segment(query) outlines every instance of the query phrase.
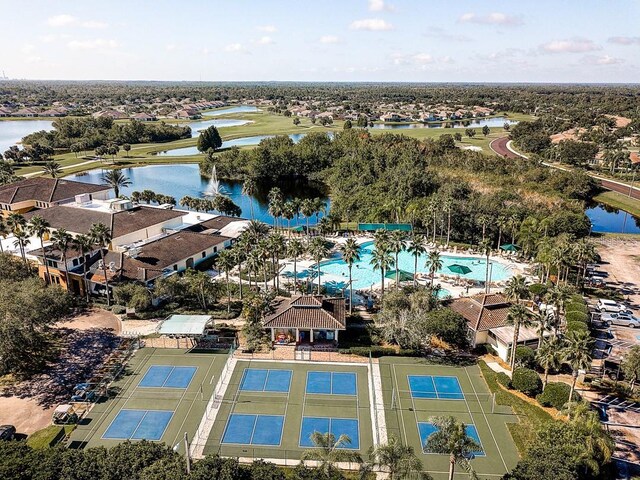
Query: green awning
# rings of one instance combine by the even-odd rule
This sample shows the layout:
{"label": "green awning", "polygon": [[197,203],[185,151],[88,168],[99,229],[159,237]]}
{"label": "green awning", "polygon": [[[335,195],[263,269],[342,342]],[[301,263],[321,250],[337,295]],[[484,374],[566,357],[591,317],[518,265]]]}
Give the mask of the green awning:
{"label": "green awning", "polygon": [[[414,277],[412,273],[399,269],[399,281],[403,282],[404,281],[413,281]],[[396,276],[396,270],[390,270],[385,274],[385,278],[391,279],[395,280]]]}
{"label": "green awning", "polygon": [[468,266],[459,264],[453,264],[447,267],[449,271],[459,274],[464,275],[469,273],[472,271]]}
{"label": "green awning", "polygon": [[504,251],[514,252],[520,250],[520,247],[518,245],[509,243],[510,244],[505,244],[500,246],[500,250],[501,249]]}

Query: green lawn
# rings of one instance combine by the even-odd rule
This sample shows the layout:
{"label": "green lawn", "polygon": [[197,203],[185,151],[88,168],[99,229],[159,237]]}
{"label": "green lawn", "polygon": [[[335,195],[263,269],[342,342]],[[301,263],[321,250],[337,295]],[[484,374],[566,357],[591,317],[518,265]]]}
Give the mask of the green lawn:
{"label": "green lawn", "polygon": [[67,436],[75,429],[76,425],[68,425],[64,426],[56,425],[50,425],[50,426],[31,434],[27,439],[27,444],[35,449],[48,448],[53,446],[62,440]]}
{"label": "green lawn", "polygon": [[637,217],[640,217],[640,200],[635,199],[621,193],[612,191],[606,191],[594,197],[594,200],[618,209],[623,210]]}

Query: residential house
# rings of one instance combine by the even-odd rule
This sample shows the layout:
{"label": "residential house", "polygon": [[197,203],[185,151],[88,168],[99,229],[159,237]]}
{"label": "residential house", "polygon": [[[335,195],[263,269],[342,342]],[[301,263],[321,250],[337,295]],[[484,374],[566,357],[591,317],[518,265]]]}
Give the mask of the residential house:
{"label": "residential house", "polygon": [[92,116],[95,118],[110,118],[114,120],[122,119],[126,119],[129,117],[125,113],[117,110],[104,110],[93,113]]}
{"label": "residential house", "polygon": [[31,108],[26,107],[21,109],[20,109],[13,113],[13,116],[20,117],[37,117],[39,113],[35,110]]}
{"label": "residential house", "polygon": [[8,117],[12,115],[11,110],[7,108],[1,107],[0,108],[0,117]]}
{"label": "residential house", "polygon": [[156,117],[153,115],[145,113],[136,113],[132,115],[129,117],[133,120],[141,121],[142,122],[146,122],[155,121]]}

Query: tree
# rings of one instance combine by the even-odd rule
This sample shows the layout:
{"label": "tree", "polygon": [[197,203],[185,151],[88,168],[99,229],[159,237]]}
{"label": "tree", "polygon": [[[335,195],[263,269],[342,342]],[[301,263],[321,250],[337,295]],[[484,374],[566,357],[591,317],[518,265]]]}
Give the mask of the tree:
{"label": "tree", "polygon": [[466,130],[465,128],[465,133],[469,138],[473,138],[476,134],[476,130],[472,128],[467,128]]}
{"label": "tree", "polygon": [[485,137],[490,133],[490,128],[486,125],[484,125],[482,129],[482,132]]}
{"label": "tree", "polygon": [[394,230],[396,231],[392,231],[389,237],[388,245],[390,250],[394,255],[394,263],[396,267],[395,278],[395,289],[398,290],[399,286],[399,264],[398,260],[399,254],[406,248],[405,241],[405,236],[403,232],[399,230]]}
{"label": "tree", "polygon": [[[576,384],[579,370],[586,370],[590,368],[592,359],[593,340],[588,331],[570,331],[565,336],[565,346],[562,350],[562,361],[572,369],[572,379],[571,390],[569,398],[572,399]],[[570,405],[568,411],[568,416],[570,416]]]}
{"label": "tree", "polygon": [[374,271],[379,270],[381,275],[381,298],[384,298],[384,283],[386,271],[394,265],[394,261],[389,249],[389,245],[382,235],[375,240],[375,248],[371,255],[370,263],[373,267]]}
{"label": "tree", "polygon": [[51,240],[55,248],[61,251],[62,257],[62,261],[65,274],[65,280],[67,292],[69,289],[69,278],[67,262],[67,253],[71,245],[73,237],[68,233],[66,229],[62,228],[57,228],[59,229],[54,230],[51,236]]}
{"label": "tree", "polygon": [[299,257],[305,253],[306,249],[304,244],[298,238],[293,238],[288,242],[287,247],[287,255],[293,258],[293,290],[295,291],[298,276],[297,273],[297,261]]}
{"label": "tree", "polygon": [[57,178],[60,174],[62,172],[62,168],[60,164],[57,162],[52,160],[44,163],[42,172],[51,176],[51,178]]}
{"label": "tree", "polygon": [[548,375],[550,370],[556,370],[560,368],[562,358],[561,353],[562,343],[556,338],[551,338],[544,341],[538,348],[535,353],[536,359],[538,363],[544,370],[544,377],[543,384],[546,388],[548,381]]}
{"label": "tree", "polygon": [[320,261],[328,255],[328,249],[327,244],[325,238],[321,237],[314,237],[310,243],[308,250],[311,255],[315,261],[317,269],[318,283],[318,296],[321,292],[321,274]]}
{"label": "tree", "polygon": [[529,295],[529,290],[527,286],[525,277],[521,275],[515,275],[509,279],[503,293],[507,299],[514,302],[519,303]]}
{"label": "tree", "polygon": [[227,293],[228,294],[227,311],[230,314],[231,300],[231,293],[229,275],[230,271],[235,267],[236,263],[236,259],[233,252],[230,250],[222,250],[217,256],[215,260],[216,265],[223,271],[225,272]]}
{"label": "tree", "polygon": [[444,416],[430,418],[429,421],[437,430],[428,437],[425,444],[425,449],[430,452],[440,454],[445,454],[449,455],[449,480],[454,480],[455,466],[457,464],[470,473],[471,478],[475,478],[475,473],[470,463],[470,459],[474,458],[474,452],[478,452],[482,450],[481,446],[472,438],[466,433],[466,425],[452,416],[444,417]]}
{"label": "tree", "polygon": [[50,283],[50,272],[48,263],[46,258],[46,254],[43,241],[44,243],[43,236],[49,232],[50,224],[42,216],[38,215],[34,215],[29,222],[28,229],[31,234],[37,236],[40,241],[40,247],[43,253],[43,262],[45,266],[46,276],[46,283]]}
{"label": "tree", "polygon": [[415,233],[410,236],[408,247],[407,245],[407,250],[414,258],[414,277],[413,284],[415,288],[417,285],[417,279],[418,259],[427,252],[425,237],[421,235]]}
{"label": "tree", "polygon": [[624,358],[621,364],[621,368],[625,376],[625,379],[630,382],[630,387],[632,390],[640,378],[640,346],[636,345],[631,347],[624,357]]}
{"label": "tree", "polygon": [[351,237],[347,241],[340,246],[339,250],[343,260],[347,264],[349,272],[349,314],[352,314],[353,291],[352,278],[352,268],[354,263],[360,261],[360,248],[355,238]]}
{"label": "tree", "polygon": [[120,195],[120,190],[131,185],[131,181],[121,170],[117,169],[113,169],[108,171],[103,175],[102,180],[114,190],[115,197],[118,198]]}
{"label": "tree", "polygon": [[245,324],[242,329],[247,350],[252,352],[258,350],[264,345],[268,344],[268,340],[262,323],[262,319],[268,306],[268,302],[265,297],[257,295],[245,300],[243,307],[242,315],[245,320]]}
{"label": "tree", "polygon": [[297,126],[301,123],[299,118],[298,117],[294,117],[293,121],[293,125]]}
{"label": "tree", "polygon": [[110,229],[102,223],[92,224],[89,234],[92,243],[98,246],[102,263],[102,267],[104,278],[107,301],[107,305],[110,306],[111,302],[111,296],[107,271],[107,266],[105,262],[105,249],[108,249],[112,239]]}
{"label": "tree", "polygon": [[310,438],[315,448],[304,451],[301,456],[302,461],[312,460],[319,463],[319,468],[328,476],[335,463],[342,462],[353,462],[360,463],[362,460],[358,453],[346,448],[351,444],[351,440],[349,436],[345,434],[340,435],[337,439],[331,432],[323,433],[315,431],[311,434]]}
{"label": "tree", "polygon": [[510,365],[513,372],[515,365],[516,351],[518,343],[519,333],[521,327],[529,327],[533,325],[533,323],[531,319],[533,314],[522,304],[517,303],[509,308],[505,323],[514,327],[514,331],[510,353]]}
{"label": "tree", "polygon": [[128,159],[129,156],[129,153],[131,149],[131,145],[128,143],[126,143],[122,145],[122,149],[126,152],[125,155]]}
{"label": "tree", "polygon": [[257,185],[255,179],[249,177],[244,180],[242,188],[242,194],[249,197],[250,205],[250,209],[251,219],[254,220],[253,199],[257,191]]}
{"label": "tree", "polygon": [[28,262],[26,258],[26,253],[25,248],[30,244],[29,235],[25,230],[19,230],[13,233],[15,238],[14,245],[15,247],[19,247],[24,264],[28,267]]}
{"label": "tree", "polygon": [[429,251],[425,265],[429,269],[430,277],[431,277],[430,282],[430,287],[433,289],[435,275],[443,266],[443,262],[441,258],[440,254],[437,249],[432,249],[434,250]]}
{"label": "tree", "polygon": [[278,228],[278,218],[282,215],[283,211],[284,201],[281,190],[277,187],[273,187],[269,192],[267,196],[268,202],[268,209],[273,218],[276,229]]}
{"label": "tree", "polygon": [[348,130],[352,128],[352,124],[351,120],[346,120],[343,125],[343,128],[344,130]]}
{"label": "tree", "polygon": [[[370,461],[372,465],[376,465],[389,474],[389,479],[393,480],[406,477],[414,473],[421,472],[422,468],[422,463],[415,453],[413,447],[403,445],[401,441],[394,435],[390,435],[386,444],[382,444],[370,449],[369,454]],[[423,476],[422,479],[427,480],[428,477]]]}
{"label": "tree", "polygon": [[210,150],[215,151],[222,146],[222,140],[217,128],[213,124],[206,129],[201,132],[198,138],[197,145],[197,149],[201,152],[206,152]]}
{"label": "tree", "polygon": [[88,264],[89,260],[88,256],[93,250],[94,246],[92,238],[88,235],[81,234],[76,236],[73,240],[73,244],[80,253],[82,258],[83,272],[83,281],[86,298],[87,302],[89,301],[90,291],[87,279],[88,268]]}
{"label": "tree", "polygon": [[490,274],[490,268],[491,264],[490,261],[490,257],[492,250],[491,246],[491,242],[487,238],[487,240],[481,242],[479,246],[481,253],[486,257],[485,266],[485,293],[489,293],[490,283],[491,283]]}
{"label": "tree", "polygon": [[306,218],[307,235],[311,234],[310,233],[310,219],[316,212],[317,204],[315,199],[307,198],[301,201],[300,208],[302,215]]}

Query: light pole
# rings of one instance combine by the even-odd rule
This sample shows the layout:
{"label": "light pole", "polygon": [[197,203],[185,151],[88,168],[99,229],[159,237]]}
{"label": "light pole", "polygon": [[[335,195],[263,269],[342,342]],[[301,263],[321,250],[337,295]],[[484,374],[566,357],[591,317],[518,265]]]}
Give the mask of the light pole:
{"label": "light pole", "polygon": [[187,475],[190,475],[191,471],[191,462],[190,453],[189,449],[188,436],[187,432],[185,432],[184,437],[185,450],[186,466],[186,471]]}
{"label": "light pole", "polygon": [[633,185],[635,181],[636,170],[637,171],[634,167],[632,179],[631,183],[629,187],[629,191],[628,196],[630,197],[632,196],[633,186]]}

